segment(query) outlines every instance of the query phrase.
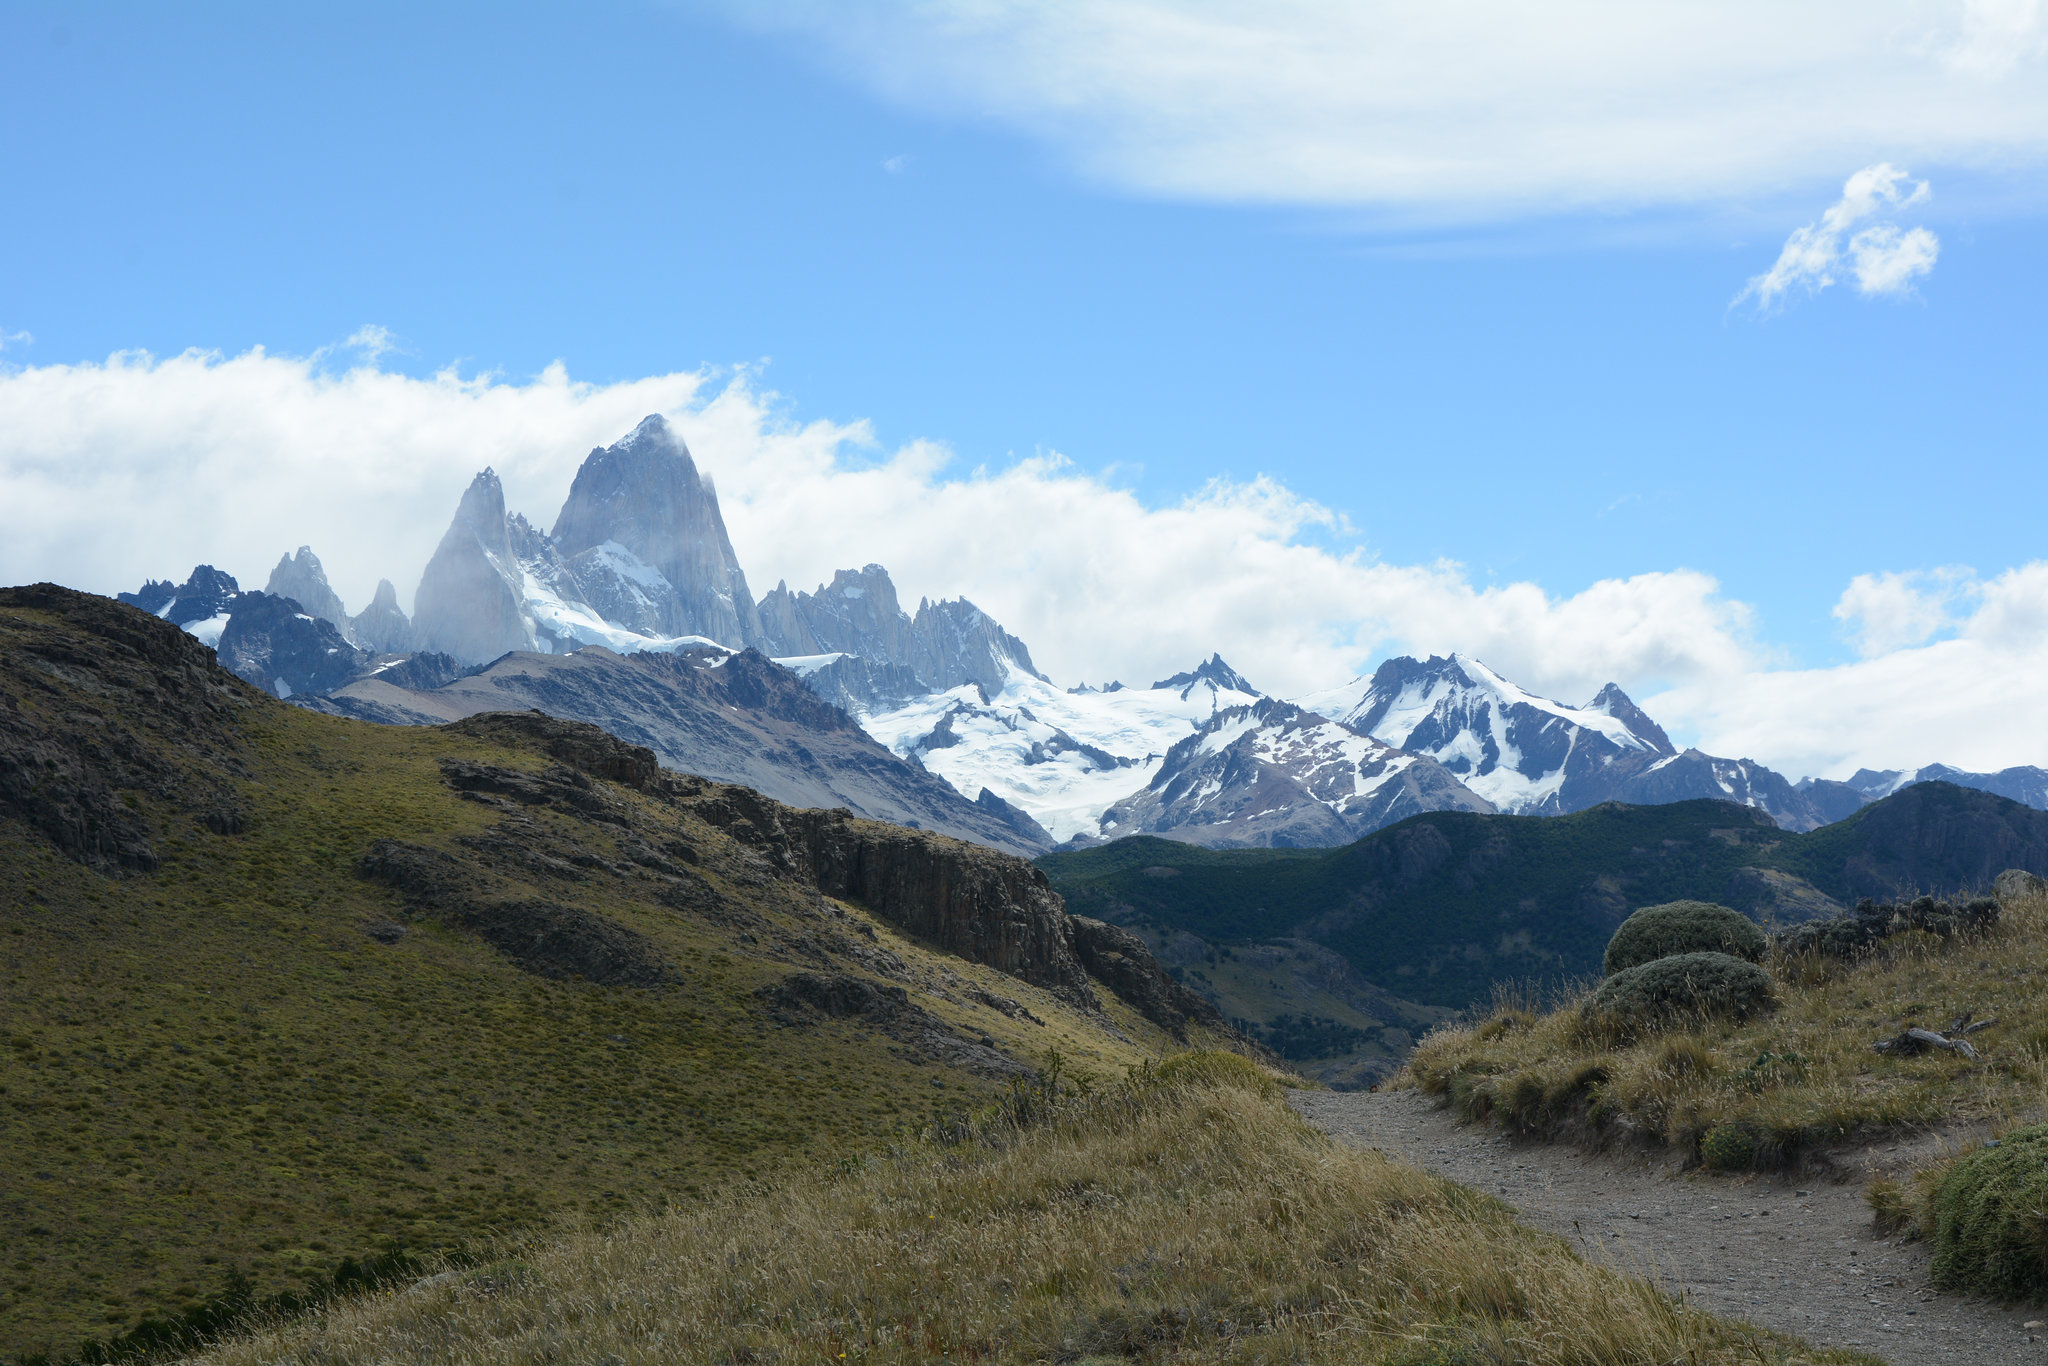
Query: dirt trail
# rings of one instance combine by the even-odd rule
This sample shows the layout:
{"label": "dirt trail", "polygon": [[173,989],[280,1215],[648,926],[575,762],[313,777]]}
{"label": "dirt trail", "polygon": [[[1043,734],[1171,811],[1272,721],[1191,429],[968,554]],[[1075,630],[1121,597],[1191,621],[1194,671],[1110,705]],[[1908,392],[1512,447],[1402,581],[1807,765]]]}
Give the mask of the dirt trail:
{"label": "dirt trail", "polygon": [[1895,1244],[1875,1235],[1859,1183],[1679,1175],[1655,1164],[1589,1155],[1567,1146],[1516,1143],[1489,1129],[1462,1125],[1420,1093],[1400,1092],[1297,1092],[1294,1104],[1310,1120],[1341,1140],[1375,1148],[1472,1185],[1514,1205],[1529,1223],[1568,1238],[1583,1254],[1650,1276],[1709,1311],[1801,1336],[1814,1344],[1865,1350],[1895,1365],[2048,1362],[2048,1311],[2013,1311],[1933,1293],[1927,1285],[1928,1250],[1921,1244]]}

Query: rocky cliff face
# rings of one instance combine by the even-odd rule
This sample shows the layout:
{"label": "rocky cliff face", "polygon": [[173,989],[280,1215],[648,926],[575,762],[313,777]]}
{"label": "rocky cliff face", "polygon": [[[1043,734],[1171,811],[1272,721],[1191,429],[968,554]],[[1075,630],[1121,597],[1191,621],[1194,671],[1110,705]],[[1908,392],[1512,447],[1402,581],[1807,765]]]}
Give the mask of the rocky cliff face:
{"label": "rocky cliff face", "polygon": [[415,596],[414,634],[419,647],[474,662],[486,661],[509,651],[532,648],[532,622],[524,610],[525,581],[511,543],[501,480],[488,468],[476,476],[462,498],[453,521],[427,566]]}
{"label": "rocky cliff face", "polygon": [[332,622],[307,613],[293,600],[254,591],[241,595],[216,647],[220,664],[247,681],[280,698],[327,692],[351,680],[368,659],[345,639]]}
{"label": "rocky cliff face", "polygon": [[351,621],[352,637],[358,645],[373,652],[399,654],[408,653],[416,648],[412,624],[398,604],[395,587],[388,578],[379,581],[372,603]]}
{"label": "rocky cliff face", "polygon": [[1183,1038],[1192,1025],[1225,1030],[1212,1007],[1173,983],[1135,935],[1071,916],[1040,870],[1023,860],[941,835],[856,818],[842,810],[794,809],[747,788],[668,773],[650,750],[629,745],[591,726],[531,713],[485,713],[450,727],[465,734],[532,747],[583,773],[662,797],[761,855],[774,876],[796,879],[835,899],[857,902],[885,921],[938,948],[1042,987],[1082,1009],[1100,1009],[1098,990],[1105,986],[1154,1022]]}
{"label": "rocky cliff face", "polygon": [[763,640],[760,618],[726,530],[712,485],[699,473],[686,446],[659,415],[651,415],[614,446],[593,450],[579,470],[549,538],[581,586],[583,599],[608,621],[657,635],[698,635],[733,646],[757,645]]}
{"label": "rocky cliff face", "polygon": [[333,624],[348,643],[355,643],[352,621],[341,599],[328,582],[322,565],[310,547],[301,545],[295,555],[284,555],[272,572],[264,591],[271,596],[295,600],[304,612]]}
{"label": "rocky cliff face", "polygon": [[[970,684],[979,688],[985,702],[1004,690],[1013,670],[1041,680],[1026,645],[965,599],[920,602],[915,618],[901,608],[893,582],[884,566],[872,563],[859,570],[839,570],[831,583],[811,592],[793,592],[782,582],[760,604],[766,651],[781,659],[841,654],[857,657],[873,669],[900,671],[918,681],[917,693],[941,692]],[[886,684],[874,689],[882,706],[909,697]],[[860,689],[849,693],[858,702]]]}
{"label": "rocky cliff face", "polygon": [[213,620],[223,620],[231,610],[240,590],[234,577],[209,565],[197,565],[184,585],[174,585],[168,581],[148,581],[140,592],[119,594],[117,601],[138,607],[180,627],[188,627]]}
{"label": "rocky cliff face", "polygon": [[845,811],[789,808],[742,787],[692,789],[684,785],[694,811],[743,842],[767,851],[780,867],[813,883],[828,896],[857,901],[898,927],[945,950],[1047,988],[1076,1005],[1096,1005],[1087,974],[1076,958],[1064,905],[1038,869],[1020,859],[940,835],[855,818]]}
{"label": "rocky cliff face", "polygon": [[937,601],[921,600],[912,627],[917,652],[909,662],[918,675],[940,691],[973,683],[986,700],[992,699],[1006,688],[1013,669],[1039,681],[1049,681],[1035,668],[1026,645],[972,603],[963,598]]}

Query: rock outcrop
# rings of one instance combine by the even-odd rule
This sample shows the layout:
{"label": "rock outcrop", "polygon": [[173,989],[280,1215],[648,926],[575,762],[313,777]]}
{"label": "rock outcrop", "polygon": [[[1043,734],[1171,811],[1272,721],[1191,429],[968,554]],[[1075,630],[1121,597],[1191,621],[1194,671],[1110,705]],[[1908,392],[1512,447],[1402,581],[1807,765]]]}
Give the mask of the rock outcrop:
{"label": "rock outcrop", "polygon": [[295,600],[254,591],[241,595],[218,641],[219,662],[238,676],[280,698],[328,692],[353,678],[367,658],[344,638],[333,622],[307,614]]}
{"label": "rock outcrop", "polygon": [[1084,968],[1147,1018],[1179,1039],[1185,1039],[1190,1024],[1222,1029],[1224,1021],[1214,1006],[1167,975],[1139,937],[1125,928],[1082,916],[1070,916],[1076,953]]}
{"label": "rock outcrop", "polygon": [[184,584],[175,586],[169,581],[149,580],[139,592],[118,594],[118,601],[137,607],[181,627],[224,617],[231,610],[240,592],[235,578],[209,565],[197,565]]}
{"label": "rock outcrop", "polygon": [[549,538],[582,589],[582,598],[607,621],[650,634],[669,636],[699,635],[732,646],[757,645],[763,640],[760,618],[732,546],[710,481],[699,473],[688,450],[662,417],[653,414],[615,445],[593,450],[579,469]]}
{"label": "rock outcrop", "polygon": [[502,482],[489,468],[477,475],[464,494],[452,523],[427,565],[415,597],[414,635],[418,647],[472,662],[485,662],[509,651],[533,648],[532,622],[524,611],[525,581],[510,538]]}
{"label": "rock outcrop", "polygon": [[351,620],[352,638],[360,647],[378,653],[401,654],[411,652],[416,648],[412,622],[398,605],[395,587],[389,579],[381,579],[371,604]]}
{"label": "rock outcrop", "polygon": [[66,856],[106,873],[147,872],[159,863],[144,802],[159,801],[188,814],[194,826],[226,836],[244,828],[239,797],[221,775],[241,772],[243,747],[236,728],[249,708],[262,702],[244,683],[217,667],[213,652],[178,627],[105,599],[48,584],[0,589],[0,812],[15,812]]}
{"label": "rock outcrop", "polygon": [[1074,953],[1071,926],[1062,902],[1039,869],[1020,859],[945,836],[855,818],[845,811],[789,808],[738,786],[692,795],[692,809],[735,838],[766,851],[781,868],[814,884],[828,896],[859,902],[894,925],[942,949],[1044,987],[1077,1005],[1095,1005],[1087,974]]}
{"label": "rock outcrop", "polygon": [[[814,592],[792,592],[784,581],[762,600],[760,609],[766,651],[781,659],[840,654],[856,657],[872,668],[905,671],[920,684],[913,692],[903,691],[900,676],[871,689],[886,701],[974,684],[986,702],[1004,689],[1013,669],[1042,680],[1024,643],[967,600],[921,601],[914,618],[902,609],[892,580],[884,566],[871,563],[858,570],[842,570]],[[819,680],[828,687],[835,681],[829,675]]]}
{"label": "rock outcrop", "polygon": [[[833,898],[858,903],[889,923],[936,947],[1042,987],[1076,1006],[1100,1008],[1094,985],[1100,981],[1146,1016],[1180,1036],[1192,1025],[1222,1028],[1213,1008],[1174,984],[1136,937],[1120,929],[1071,917],[1041,871],[1026,861],[946,836],[856,818],[842,810],[796,809],[745,788],[676,775],[661,768],[652,752],[589,726],[536,713],[483,713],[450,726],[459,733],[533,749],[580,772],[672,801],[762,857],[775,874],[802,882]],[[858,1014],[875,1004],[868,989],[821,981],[784,986],[828,1014]],[[513,779],[532,786],[549,780],[523,776]]]}
{"label": "rock outcrop", "polygon": [[341,599],[328,582],[322,565],[310,547],[301,545],[295,555],[284,555],[272,572],[264,591],[270,595],[296,601],[304,612],[333,624],[348,643],[355,644],[352,621]]}

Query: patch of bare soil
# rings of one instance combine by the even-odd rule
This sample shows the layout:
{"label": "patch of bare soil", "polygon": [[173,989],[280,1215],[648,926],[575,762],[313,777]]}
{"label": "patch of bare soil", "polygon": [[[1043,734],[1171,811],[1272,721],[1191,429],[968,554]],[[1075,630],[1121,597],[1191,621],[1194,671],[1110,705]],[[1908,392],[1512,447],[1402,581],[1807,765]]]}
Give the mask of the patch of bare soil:
{"label": "patch of bare soil", "polygon": [[1462,1124],[1418,1091],[1295,1092],[1295,1108],[1335,1138],[1384,1152],[1463,1182],[1512,1204],[1529,1224],[1563,1236],[1585,1256],[1648,1276],[1706,1310],[1803,1337],[1814,1344],[1863,1350],[1896,1365],[2048,1362],[2048,1311],[2000,1307],[1935,1293],[1928,1287],[1928,1248],[1878,1236],[1862,1196],[1862,1172],[1899,1164],[1908,1154],[1897,1145],[1833,1157],[1840,1181],[1821,1176],[1731,1178],[1679,1171],[1652,1158],[1590,1154],[1568,1146],[1518,1142],[1496,1131]]}

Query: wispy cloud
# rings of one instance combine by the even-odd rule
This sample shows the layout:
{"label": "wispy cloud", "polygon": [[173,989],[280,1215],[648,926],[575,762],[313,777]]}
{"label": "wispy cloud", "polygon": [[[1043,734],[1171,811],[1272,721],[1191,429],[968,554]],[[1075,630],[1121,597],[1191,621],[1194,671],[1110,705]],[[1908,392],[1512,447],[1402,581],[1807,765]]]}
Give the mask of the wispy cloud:
{"label": "wispy cloud", "polygon": [[0,351],[4,351],[14,346],[25,346],[33,344],[34,338],[30,333],[24,330],[10,332],[0,327]]}
{"label": "wispy cloud", "polygon": [[1936,634],[1955,625],[1954,604],[1979,592],[1972,569],[1951,566],[1925,571],[1865,573],[1854,577],[1834,607],[1833,616],[1845,625],[1860,654],[1867,658],[1925,643]]}
{"label": "wispy cloud", "polygon": [[908,154],[895,154],[884,159],[881,164],[883,170],[887,173],[893,175],[903,174],[909,166],[910,158]]}
{"label": "wispy cloud", "polygon": [[1860,164],[1874,147],[1926,166],[2037,167],[2048,144],[2048,16],[2036,0],[1674,0],[1651,5],[1589,0],[1361,4],[1353,0],[979,0],[954,4],[919,0],[788,0],[776,6],[712,0],[742,24],[795,36],[846,77],[919,111],[1004,124],[1052,146],[1085,175],[1121,189],[1179,198],[1356,207],[1421,218],[1495,219],[1535,211],[1749,202]]}
{"label": "wispy cloud", "polygon": [[1853,276],[1858,291],[1866,295],[1902,294],[1933,268],[1939,252],[1938,238],[1924,226],[1904,229],[1888,217],[1929,200],[1932,191],[1927,181],[1913,181],[1904,170],[1881,162],[1850,175],[1840,199],[1816,221],[1793,231],[1770,270],[1751,278],[1732,303],[1753,299],[1760,312],[1776,308],[1793,291],[1817,292],[1838,282],[1838,273],[1846,268]]}
{"label": "wispy cloud", "polygon": [[365,363],[374,365],[385,355],[396,349],[397,343],[394,334],[386,327],[376,324],[366,324],[358,329],[342,342],[343,348],[357,351]]}

